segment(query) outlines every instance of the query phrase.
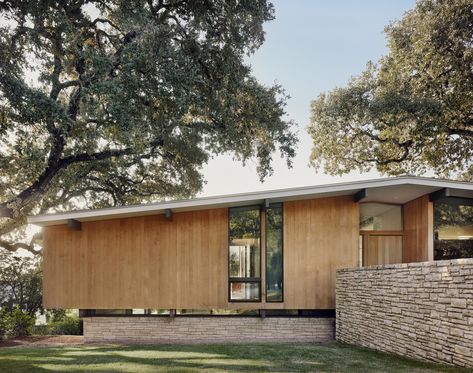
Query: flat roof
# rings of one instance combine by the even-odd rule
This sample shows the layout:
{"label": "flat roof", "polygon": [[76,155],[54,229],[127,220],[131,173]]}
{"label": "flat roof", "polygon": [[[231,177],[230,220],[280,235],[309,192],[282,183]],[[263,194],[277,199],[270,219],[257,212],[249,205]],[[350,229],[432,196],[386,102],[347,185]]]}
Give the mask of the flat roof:
{"label": "flat roof", "polygon": [[403,204],[409,201],[444,188],[450,188],[463,192],[465,197],[473,198],[473,183],[431,178],[410,176],[395,177],[320,185],[255,192],[180,200],[96,209],[92,209],[28,216],[28,223],[42,226],[66,224],[69,219],[73,219],[83,222],[88,221],[103,220],[137,216],[162,214],[170,208],[173,212],[179,212],[239,206],[255,204],[263,204],[266,200],[270,203],[307,199],[339,196],[354,195],[364,189],[368,190],[363,202],[379,202],[399,204]]}

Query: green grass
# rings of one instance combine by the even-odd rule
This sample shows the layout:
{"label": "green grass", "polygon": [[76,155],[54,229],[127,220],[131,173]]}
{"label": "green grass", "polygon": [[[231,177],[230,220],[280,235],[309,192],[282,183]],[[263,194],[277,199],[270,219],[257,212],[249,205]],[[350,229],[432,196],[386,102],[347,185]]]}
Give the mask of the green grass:
{"label": "green grass", "polygon": [[195,372],[199,371],[216,372],[413,372],[471,372],[472,370],[462,369],[420,362],[373,351],[335,343],[321,345],[313,344],[268,344],[214,345],[165,345],[143,346],[104,346],[94,345],[51,347],[34,347],[0,348],[0,372],[179,372]]}

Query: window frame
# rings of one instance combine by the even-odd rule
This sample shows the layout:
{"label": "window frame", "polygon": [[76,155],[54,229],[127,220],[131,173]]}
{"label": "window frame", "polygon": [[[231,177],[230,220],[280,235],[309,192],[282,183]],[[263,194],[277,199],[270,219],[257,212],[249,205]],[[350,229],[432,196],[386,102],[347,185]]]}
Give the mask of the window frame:
{"label": "window frame", "polygon": [[[452,259],[436,258],[436,244],[440,239],[436,238],[438,233],[435,228],[436,228],[435,219],[435,212],[436,204],[443,204],[451,206],[453,205],[460,206],[460,205],[467,206],[473,206],[473,198],[463,197],[450,196],[446,197],[436,197],[431,194],[430,197],[430,201],[432,204],[433,215],[431,225],[432,223],[432,239],[433,261],[446,260],[450,260]],[[462,259],[469,259],[467,258],[459,258]]]}
{"label": "window frame", "polygon": [[362,232],[403,232],[404,230],[404,206],[403,204],[388,202],[380,202],[372,201],[366,202],[360,201],[359,203],[360,213],[361,211],[361,205],[374,204],[379,204],[383,205],[396,207],[400,207],[400,218],[401,228],[400,230],[392,229],[383,229],[379,230],[373,229],[361,229],[361,221],[359,218],[359,231]]}
{"label": "window frame", "polygon": [[[262,238],[262,205],[245,205],[243,206],[228,207],[228,216],[227,239],[227,279],[228,301],[230,303],[262,303]],[[231,221],[230,212],[233,209],[254,210],[258,209],[259,213],[259,260],[259,277],[230,277],[230,248],[231,236],[230,219]],[[231,283],[255,283],[259,284],[258,299],[231,299]]]}
{"label": "window frame", "polygon": [[[284,303],[284,204],[282,201],[277,203],[270,203],[268,208],[265,211],[265,285],[265,303]],[[268,209],[271,209],[271,206],[280,206],[282,219],[281,220],[281,258],[282,274],[282,278],[281,285],[282,283],[281,294],[281,300],[268,300],[268,293],[267,285],[268,277],[267,272],[268,266],[268,219],[267,217]]]}

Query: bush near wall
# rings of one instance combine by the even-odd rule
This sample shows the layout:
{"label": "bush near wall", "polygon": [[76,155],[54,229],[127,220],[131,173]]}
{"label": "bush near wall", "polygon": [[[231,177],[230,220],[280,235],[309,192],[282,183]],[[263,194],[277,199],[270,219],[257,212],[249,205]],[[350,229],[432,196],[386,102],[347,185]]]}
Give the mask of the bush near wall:
{"label": "bush near wall", "polygon": [[7,317],[9,316],[5,308],[6,307],[1,307],[0,310],[0,339],[1,339],[6,335],[8,328],[8,322]]}
{"label": "bush near wall", "polygon": [[58,319],[51,318],[48,323],[44,325],[38,325],[34,326],[33,330],[33,334],[38,335],[83,335],[83,324],[79,317],[75,315],[65,315]]}
{"label": "bush near wall", "polygon": [[8,312],[4,306],[0,311],[0,338],[9,337],[27,336],[31,334],[35,321],[35,317],[17,307],[12,310],[12,312]]}
{"label": "bush near wall", "polygon": [[77,315],[68,315],[64,312],[59,316],[51,317],[48,323],[43,325],[35,325],[35,317],[17,307],[15,307],[11,313],[4,306],[0,310],[0,339],[7,337],[16,337],[32,335],[83,335],[83,326],[82,322]]}
{"label": "bush near wall", "polygon": [[19,309],[17,306],[13,311],[10,316],[10,323],[8,331],[8,335],[13,337],[20,336],[27,336],[31,334],[35,321],[35,317],[26,312]]}
{"label": "bush near wall", "polygon": [[56,335],[82,335],[82,321],[76,316],[66,316],[60,320],[52,322],[48,324],[49,330],[49,334]]}

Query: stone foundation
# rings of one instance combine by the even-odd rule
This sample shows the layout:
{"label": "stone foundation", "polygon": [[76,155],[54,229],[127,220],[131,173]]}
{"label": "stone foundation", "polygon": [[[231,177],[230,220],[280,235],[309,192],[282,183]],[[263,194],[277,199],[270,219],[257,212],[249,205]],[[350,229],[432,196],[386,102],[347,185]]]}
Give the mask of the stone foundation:
{"label": "stone foundation", "polygon": [[334,318],[294,317],[230,317],[220,316],[203,317],[193,316],[163,317],[119,316],[84,317],[84,334],[85,342],[96,343],[202,343],[229,342],[326,342],[334,339]]}
{"label": "stone foundation", "polygon": [[339,341],[424,360],[470,367],[473,367],[473,259],[457,259],[459,260],[402,264],[338,270],[336,286],[336,337]]}

